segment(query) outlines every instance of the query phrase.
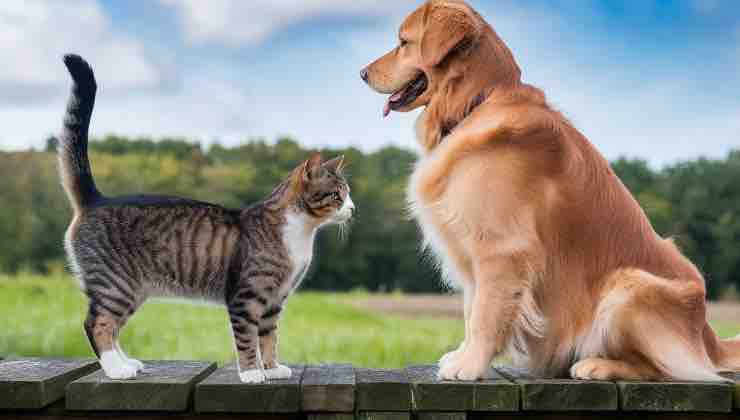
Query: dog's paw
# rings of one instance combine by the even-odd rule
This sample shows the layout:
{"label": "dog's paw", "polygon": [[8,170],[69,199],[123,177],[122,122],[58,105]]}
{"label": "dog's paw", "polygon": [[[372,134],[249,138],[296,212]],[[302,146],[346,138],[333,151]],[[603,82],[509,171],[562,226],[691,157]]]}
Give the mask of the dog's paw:
{"label": "dog's paw", "polygon": [[440,368],[438,375],[441,380],[451,380],[474,381],[484,377],[488,368],[487,364],[477,362],[465,357],[465,354],[463,353]]}
{"label": "dog's paw", "polygon": [[579,361],[571,367],[570,372],[571,377],[575,379],[594,380],[610,380],[615,376],[611,365],[607,362],[601,359],[595,358],[590,358]]}
{"label": "dog's paw", "polygon": [[242,383],[261,383],[266,380],[266,376],[262,369],[250,369],[239,372],[239,376]]}
{"label": "dog's paw", "polygon": [[441,368],[448,364],[453,362],[459,358],[462,353],[462,349],[456,349],[445,354],[441,357],[437,365]]}
{"label": "dog's paw", "polygon": [[108,378],[122,380],[135,378],[138,370],[121,357],[119,353],[113,350],[114,351],[103,351],[100,357],[100,363],[101,367]]}
{"label": "dog's paw", "polygon": [[267,379],[287,379],[291,377],[292,373],[291,369],[289,367],[279,364],[278,363],[277,367],[268,369],[265,370],[265,374]]}
{"label": "dog's paw", "polygon": [[443,380],[457,380],[457,373],[458,369],[457,368],[456,363],[449,363],[445,365],[440,365],[437,375],[438,379]]}

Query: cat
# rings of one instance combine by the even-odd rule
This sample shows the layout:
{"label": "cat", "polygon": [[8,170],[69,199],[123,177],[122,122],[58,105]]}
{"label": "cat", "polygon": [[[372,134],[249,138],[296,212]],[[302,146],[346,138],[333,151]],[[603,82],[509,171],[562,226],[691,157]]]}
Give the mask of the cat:
{"label": "cat", "polygon": [[348,185],[343,175],[343,156],[324,162],[317,153],[298,167],[263,201],[241,210],[232,210],[216,205],[183,198],[146,195],[107,198],[99,192],[93,179],[87,152],[88,133],[97,87],[92,68],[79,55],[65,55],[64,62],[74,81],[59,142],[59,168],[63,186],[73,208],[73,219],[65,235],[65,249],[71,268],[90,301],[84,330],[105,374],[112,379],[132,379],[144,367],[141,362],[128,357],[121,348],[117,337],[129,318],[149,297],[181,297],[206,300],[226,306],[233,330],[240,380],[246,383],[258,383],[270,379],[291,377],[291,370],[277,361],[277,328],[280,315],[288,296],[298,287],[310,264],[316,231],[325,224],[349,222],[355,211]]}

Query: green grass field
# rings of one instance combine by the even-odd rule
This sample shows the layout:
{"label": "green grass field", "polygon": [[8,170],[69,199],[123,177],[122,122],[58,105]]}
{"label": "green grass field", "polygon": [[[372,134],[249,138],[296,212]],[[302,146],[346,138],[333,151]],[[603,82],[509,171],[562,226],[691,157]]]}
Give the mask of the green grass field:
{"label": "green grass field", "polygon": [[[462,321],[443,318],[402,318],[360,309],[352,305],[352,300],[367,296],[360,293],[329,294],[325,293],[298,293],[290,299],[281,325],[280,342],[281,359],[291,362],[351,362],[357,366],[400,367],[410,364],[435,362],[444,352],[456,347],[463,335]],[[40,356],[91,357],[92,353],[82,328],[82,321],[86,312],[86,302],[75,281],[66,275],[45,277],[35,276],[0,277],[0,356]],[[143,359],[198,359],[225,362],[234,358],[228,318],[224,309],[216,306],[154,301],[145,304],[124,330],[122,337],[123,346],[132,356]],[[712,323],[722,337],[729,337],[740,333],[740,323],[726,322]]]}
{"label": "green grass field", "polygon": [[[358,309],[351,305],[351,300],[363,296],[358,294],[299,293],[290,298],[280,328],[280,357],[288,362],[351,362],[357,366],[378,367],[400,367],[413,363],[428,363],[436,361],[444,352],[456,347],[462,339],[463,331],[462,321],[443,319],[410,319],[388,316]],[[67,275],[53,277],[26,276],[9,278],[0,276],[0,356],[48,356],[89,357],[93,354],[81,327],[86,313],[86,301],[75,282]],[[226,361],[234,359],[233,346],[228,318],[225,309],[215,306],[153,301],[145,304],[132,319],[123,331],[121,341],[125,350],[134,357],[142,359],[194,359]]]}
{"label": "green grass field", "polygon": [[740,323],[737,323],[729,321],[712,321],[711,324],[714,329],[721,338],[731,338],[737,336],[740,332]]}

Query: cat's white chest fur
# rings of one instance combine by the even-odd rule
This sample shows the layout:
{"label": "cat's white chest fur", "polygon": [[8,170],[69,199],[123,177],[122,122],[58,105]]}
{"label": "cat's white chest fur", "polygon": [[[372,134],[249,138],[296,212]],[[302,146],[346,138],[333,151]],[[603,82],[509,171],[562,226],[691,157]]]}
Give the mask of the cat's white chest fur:
{"label": "cat's white chest fur", "polygon": [[286,222],[283,228],[283,234],[282,239],[293,266],[293,270],[284,286],[284,292],[290,292],[293,288],[297,287],[311,262],[313,251],[313,246],[316,229],[309,217],[305,215],[291,212],[286,215]]}

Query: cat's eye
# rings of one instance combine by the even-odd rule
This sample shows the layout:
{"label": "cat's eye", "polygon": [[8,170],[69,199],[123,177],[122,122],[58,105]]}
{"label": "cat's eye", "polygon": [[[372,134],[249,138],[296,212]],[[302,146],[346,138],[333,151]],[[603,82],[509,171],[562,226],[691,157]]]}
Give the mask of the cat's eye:
{"label": "cat's eye", "polygon": [[334,192],[333,194],[332,192],[332,197],[334,200],[341,201],[341,196],[338,192]]}
{"label": "cat's eye", "polygon": [[399,41],[400,43],[400,47],[405,47],[408,43],[409,42],[405,39],[400,39]]}

